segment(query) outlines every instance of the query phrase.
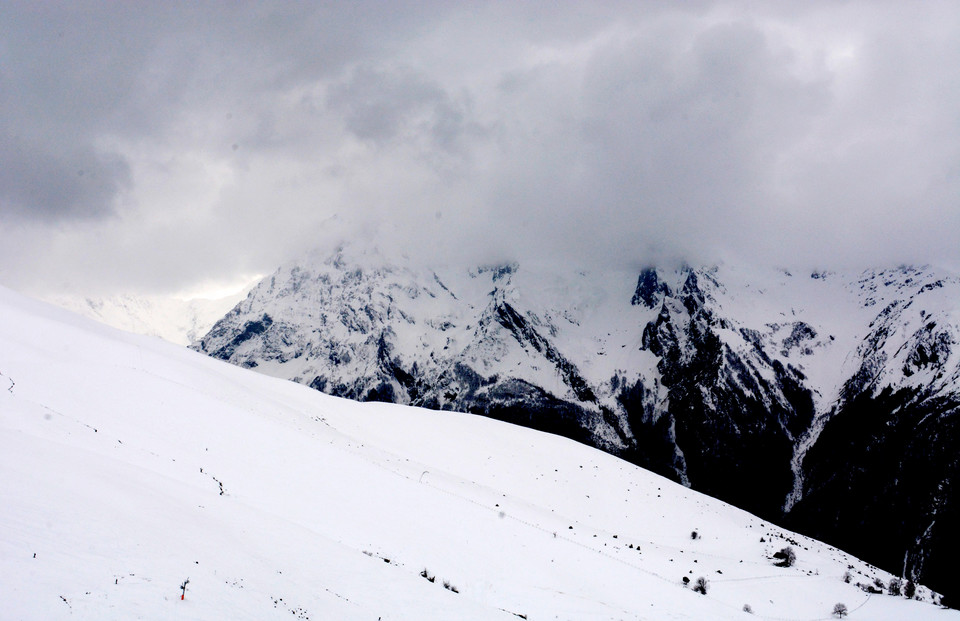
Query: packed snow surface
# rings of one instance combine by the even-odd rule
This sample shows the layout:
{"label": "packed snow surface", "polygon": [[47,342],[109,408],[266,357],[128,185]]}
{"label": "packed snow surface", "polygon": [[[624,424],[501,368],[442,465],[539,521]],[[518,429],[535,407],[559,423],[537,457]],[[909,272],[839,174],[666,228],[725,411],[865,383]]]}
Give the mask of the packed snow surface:
{"label": "packed snow surface", "polygon": [[[934,595],[920,587],[923,602],[867,593],[855,584],[887,583],[891,576],[826,545],[789,532],[601,452],[564,439],[470,415],[336,399],[296,384],[257,374],[154,339],[123,333],[0,289],[0,603],[1,619],[450,619],[827,619],[838,601],[847,605],[850,620],[960,619],[960,613],[931,605]],[[797,553],[794,567],[775,567],[772,555],[789,544]],[[687,588],[701,576],[710,583],[706,596]]]}

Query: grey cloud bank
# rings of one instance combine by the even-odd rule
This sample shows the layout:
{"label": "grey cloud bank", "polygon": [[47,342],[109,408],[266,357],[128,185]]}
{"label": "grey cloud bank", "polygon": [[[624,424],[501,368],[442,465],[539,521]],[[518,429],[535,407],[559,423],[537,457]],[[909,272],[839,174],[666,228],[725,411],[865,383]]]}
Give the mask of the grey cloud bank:
{"label": "grey cloud bank", "polygon": [[286,258],[338,235],[378,235],[385,245],[435,261],[544,260],[609,265],[730,260],[837,267],[910,262],[960,262],[960,7],[953,3],[725,3],[409,3],[187,3],[7,3],[0,7],[0,283],[33,292],[171,292],[270,271]]}

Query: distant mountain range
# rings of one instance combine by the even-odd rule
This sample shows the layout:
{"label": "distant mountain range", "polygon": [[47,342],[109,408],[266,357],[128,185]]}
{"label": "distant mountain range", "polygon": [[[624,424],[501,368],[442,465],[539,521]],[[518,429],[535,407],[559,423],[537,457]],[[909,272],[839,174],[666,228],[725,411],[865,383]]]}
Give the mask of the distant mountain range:
{"label": "distant mountain range", "polygon": [[480,414],[567,436],[607,451],[704,492],[847,549],[884,568],[956,596],[952,573],[959,545],[960,503],[957,411],[960,400],[960,278],[928,267],[903,267],[854,273],[764,270],[733,266],[588,272],[543,265],[492,264],[468,269],[426,269],[367,248],[346,247],[290,263],[262,281],[194,346],[208,355],[333,394],[363,401],[385,401]]}

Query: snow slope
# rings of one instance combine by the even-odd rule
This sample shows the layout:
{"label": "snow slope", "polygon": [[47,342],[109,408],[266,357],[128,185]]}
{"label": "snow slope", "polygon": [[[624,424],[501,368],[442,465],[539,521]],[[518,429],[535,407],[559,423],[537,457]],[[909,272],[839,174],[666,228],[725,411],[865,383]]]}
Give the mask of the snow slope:
{"label": "snow slope", "polygon": [[[596,450],[565,439],[479,417],[386,404],[362,404],[330,397],[296,384],[256,374],[154,339],[126,334],[0,289],[0,590],[0,619],[156,619],[826,619],[837,601],[847,604],[851,619],[960,619],[960,613],[931,605],[936,596],[919,588],[923,602],[867,593],[853,583],[887,582],[891,576],[828,546],[787,531]],[[770,556],[788,543],[798,552],[795,567],[775,567]],[[706,597],[683,586],[682,578],[709,580]],[[184,601],[178,586],[189,578]]]}

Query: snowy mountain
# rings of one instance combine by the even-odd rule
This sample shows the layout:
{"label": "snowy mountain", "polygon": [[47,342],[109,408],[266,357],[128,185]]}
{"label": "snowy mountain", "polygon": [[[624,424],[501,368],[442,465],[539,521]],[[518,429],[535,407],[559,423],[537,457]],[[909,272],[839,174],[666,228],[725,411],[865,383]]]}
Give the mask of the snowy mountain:
{"label": "snowy mountain", "polygon": [[548,266],[507,264],[466,269],[428,269],[381,255],[376,249],[346,246],[327,256],[318,253],[285,266],[263,281],[200,341],[197,348],[215,357],[340,396],[475,413],[556,433],[590,444],[728,502],[848,548],[891,571],[923,580],[953,595],[950,575],[960,538],[953,529],[960,506],[955,448],[960,442],[954,414],[960,401],[960,278],[929,268],[906,267],[853,274],[751,269],[729,266],[593,273]]}
{"label": "snowy mountain", "polygon": [[106,297],[87,297],[71,295],[55,295],[44,299],[48,302],[122,330],[158,337],[179,345],[189,345],[208,332],[215,322],[246,296],[248,290],[231,295],[210,299],[203,298],[181,299],[171,297],[123,294]]}
{"label": "snowy mountain", "polygon": [[[582,444],[477,416],[331,398],[293,383],[259,375],[151,338],[126,334],[0,288],[0,533],[0,591],[4,619],[484,619],[825,619],[841,603],[852,620],[960,619],[960,613],[932,605],[939,597],[917,586],[914,598],[875,593],[894,582],[892,591],[913,589],[867,563]],[[695,590],[702,577],[706,595]]]}

